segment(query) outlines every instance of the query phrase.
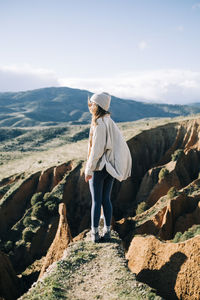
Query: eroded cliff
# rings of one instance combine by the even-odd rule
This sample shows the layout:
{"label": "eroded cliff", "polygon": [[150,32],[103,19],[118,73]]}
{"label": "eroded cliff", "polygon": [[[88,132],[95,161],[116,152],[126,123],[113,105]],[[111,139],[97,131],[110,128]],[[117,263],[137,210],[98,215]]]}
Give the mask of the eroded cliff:
{"label": "eroded cliff", "polygon": [[[136,247],[135,240],[139,234],[142,240],[147,235],[146,241],[154,239],[157,250],[152,250],[152,243],[147,242],[143,243],[143,250],[151,254],[155,251],[155,261],[160,261],[159,247],[168,247],[175,250],[170,252],[173,257],[180,251],[181,243],[177,238],[183,236],[193,226],[200,224],[200,181],[199,177],[200,167],[200,145],[199,138],[200,120],[196,119],[180,122],[167,124],[156,128],[144,131],[130,139],[127,143],[131,152],[133,164],[131,177],[123,182],[114,181],[111,198],[113,205],[113,227],[118,233],[122,241],[130,263],[130,267],[133,271],[140,267],[138,274],[147,268],[145,264],[137,265],[137,258],[140,259],[140,254]],[[43,268],[42,274],[46,269],[48,265],[52,263],[63,250],[59,242],[65,234],[69,237],[64,243],[65,249],[71,241],[75,242],[85,236],[85,231],[90,229],[90,219],[91,197],[88,185],[84,180],[84,172],[85,162],[72,160],[63,164],[45,169],[32,174],[17,174],[0,182],[0,221],[1,249],[8,254],[16,274],[22,273],[37,260],[42,260],[46,256],[46,262],[41,264]],[[190,244],[189,233],[184,243],[184,261],[188,261],[187,273],[180,275],[179,260],[173,260],[176,274],[174,285],[174,293],[178,299],[187,299],[186,292],[178,293],[182,281],[186,281],[189,290],[191,286],[188,277],[193,282],[192,275],[188,275],[195,261],[188,257],[187,245],[193,251],[193,247],[197,250],[195,242]],[[63,202],[66,206],[66,215],[62,227],[59,223],[58,205]],[[156,288],[161,293],[163,297],[167,297],[167,291],[161,289],[165,277],[162,277]],[[155,268],[150,266],[150,270],[163,270],[162,266],[171,260],[166,256],[166,260],[159,263]],[[134,261],[129,253],[135,253]],[[148,285],[157,285],[149,280]],[[38,277],[41,268],[36,272]],[[198,283],[194,279],[195,288]],[[194,238],[193,242],[199,240]]]}

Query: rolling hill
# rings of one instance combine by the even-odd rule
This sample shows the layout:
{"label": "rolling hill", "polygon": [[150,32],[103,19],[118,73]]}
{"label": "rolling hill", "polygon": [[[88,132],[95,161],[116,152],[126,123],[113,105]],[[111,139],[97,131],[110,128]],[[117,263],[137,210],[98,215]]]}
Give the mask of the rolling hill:
{"label": "rolling hill", "polygon": [[[88,110],[87,101],[87,97],[94,94],[86,90],[75,89],[66,87],[52,87],[20,92],[16,92],[12,93],[8,92],[4,93],[0,93],[0,127],[21,127],[44,126],[51,126],[63,123],[74,124],[88,124],[91,120],[91,116]],[[110,111],[115,122],[122,122],[133,121],[145,118],[158,117],[173,117],[198,113],[200,112],[200,106],[156,104],[145,103],[127,99],[122,99],[112,96]]]}

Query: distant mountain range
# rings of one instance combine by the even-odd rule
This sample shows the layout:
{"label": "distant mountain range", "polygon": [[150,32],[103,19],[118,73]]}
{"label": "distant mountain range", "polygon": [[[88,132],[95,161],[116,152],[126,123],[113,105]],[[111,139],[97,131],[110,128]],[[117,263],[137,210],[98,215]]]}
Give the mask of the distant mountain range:
{"label": "distant mountain range", "polygon": [[[51,87],[22,92],[18,92],[12,93],[8,92],[4,93],[0,93],[0,127],[18,127],[41,126],[51,126],[66,122],[70,124],[86,124],[91,122],[91,115],[88,109],[87,102],[88,94],[90,97],[93,93],[86,90],[75,89],[66,87]],[[140,102],[132,100],[118,98],[112,95],[110,110],[112,118],[116,122],[124,122],[137,120],[145,118],[158,117],[175,117],[181,115],[183,116],[191,114],[200,113],[200,104],[184,105],[178,105],[156,104]]]}

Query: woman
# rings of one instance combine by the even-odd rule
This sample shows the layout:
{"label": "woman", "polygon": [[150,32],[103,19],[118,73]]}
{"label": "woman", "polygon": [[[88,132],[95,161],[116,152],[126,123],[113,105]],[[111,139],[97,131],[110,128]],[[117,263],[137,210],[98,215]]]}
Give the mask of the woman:
{"label": "woman", "polygon": [[[120,181],[124,180],[130,176],[131,176],[132,162],[130,151],[118,127],[112,119],[108,110],[110,106],[111,96],[107,93],[98,93],[100,94],[95,94],[89,99],[88,97],[88,104],[89,110],[92,115],[88,147],[87,163],[85,169],[85,181],[89,182],[89,186],[92,198],[91,217],[91,239],[93,242],[97,242],[101,239],[106,240],[110,239],[112,212],[112,204],[110,199],[114,178]],[[100,237],[99,232],[99,223],[101,211],[101,204],[103,208],[104,222],[103,236]]]}

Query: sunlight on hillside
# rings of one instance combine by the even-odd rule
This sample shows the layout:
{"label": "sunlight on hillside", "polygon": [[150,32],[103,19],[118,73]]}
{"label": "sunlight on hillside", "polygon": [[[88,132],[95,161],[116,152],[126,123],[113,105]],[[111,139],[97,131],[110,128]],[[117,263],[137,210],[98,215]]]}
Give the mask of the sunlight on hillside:
{"label": "sunlight on hillside", "polygon": [[[13,140],[13,151],[1,151],[0,154],[1,161],[0,172],[0,180],[6,177],[13,175],[17,173],[26,172],[31,172],[39,170],[56,165],[61,163],[66,162],[72,159],[81,159],[86,160],[87,154],[88,137],[78,140],[79,141],[64,144],[62,137],[56,137],[54,140],[48,141],[47,146],[48,150],[44,151],[43,145],[36,151],[29,151],[23,152],[15,150],[15,143]],[[192,119],[198,116],[192,116],[190,117],[165,118],[155,119],[146,119],[137,121],[129,122],[125,122],[117,123],[117,125],[120,129],[126,141],[143,131],[168,123],[174,122],[186,119]],[[75,124],[74,127],[78,126],[80,127],[80,131],[90,126],[86,125],[81,126]],[[73,130],[77,135],[77,127]],[[35,139],[34,133],[32,139]],[[12,143],[9,141],[9,145]]]}

